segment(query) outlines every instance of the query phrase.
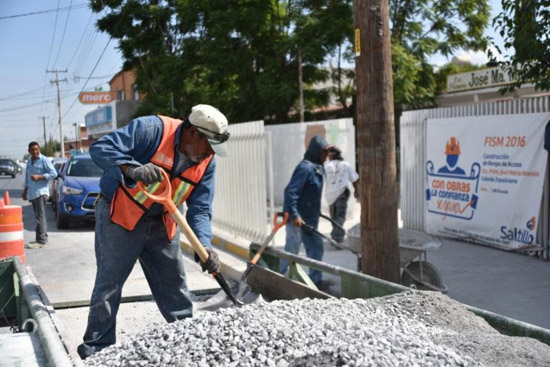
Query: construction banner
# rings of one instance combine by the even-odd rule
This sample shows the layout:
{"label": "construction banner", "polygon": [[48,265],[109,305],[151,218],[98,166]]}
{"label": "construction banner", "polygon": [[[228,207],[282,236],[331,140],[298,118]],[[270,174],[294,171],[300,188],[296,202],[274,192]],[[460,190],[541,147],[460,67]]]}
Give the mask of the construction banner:
{"label": "construction banner", "polygon": [[427,152],[425,192],[426,208],[426,231],[432,234],[468,240],[505,249],[515,249],[536,244],[536,234],[548,153],[543,149],[545,125],[550,121],[550,114],[529,114],[431,119],[427,120]]}

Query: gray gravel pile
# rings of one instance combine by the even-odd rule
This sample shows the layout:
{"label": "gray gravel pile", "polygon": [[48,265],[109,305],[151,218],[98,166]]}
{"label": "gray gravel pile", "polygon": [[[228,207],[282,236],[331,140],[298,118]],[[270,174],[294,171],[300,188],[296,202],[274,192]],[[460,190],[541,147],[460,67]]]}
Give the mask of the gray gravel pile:
{"label": "gray gravel pile", "polygon": [[546,366],[550,360],[550,347],[531,339],[505,337],[493,330],[485,321],[469,312],[459,303],[437,293],[415,291],[367,300],[311,300],[277,301],[202,313],[194,318],[164,325],[135,335],[90,357],[85,361],[87,366],[271,366],[277,367],[306,366]]}

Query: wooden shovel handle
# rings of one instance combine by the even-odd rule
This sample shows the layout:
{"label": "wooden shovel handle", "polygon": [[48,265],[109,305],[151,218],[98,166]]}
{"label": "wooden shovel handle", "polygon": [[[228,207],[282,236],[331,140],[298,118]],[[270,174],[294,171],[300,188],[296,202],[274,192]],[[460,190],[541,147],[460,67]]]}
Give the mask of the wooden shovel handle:
{"label": "wooden shovel handle", "polygon": [[190,243],[194,250],[204,264],[208,259],[209,255],[208,253],[195,234],[188,224],[186,220],[180,211],[176,210],[175,212],[171,213],[172,216],[180,228],[181,232],[183,233]]}
{"label": "wooden shovel handle", "polygon": [[172,199],[170,180],[168,175],[163,169],[162,173],[164,178],[160,185],[165,188],[161,192],[154,195],[148,192],[142,182],[138,181],[137,185],[148,198],[163,205],[166,210],[170,213],[190,243],[202,262],[205,263],[208,259],[209,255],[193,231],[188,224],[185,218],[177,208],[173,202]]}

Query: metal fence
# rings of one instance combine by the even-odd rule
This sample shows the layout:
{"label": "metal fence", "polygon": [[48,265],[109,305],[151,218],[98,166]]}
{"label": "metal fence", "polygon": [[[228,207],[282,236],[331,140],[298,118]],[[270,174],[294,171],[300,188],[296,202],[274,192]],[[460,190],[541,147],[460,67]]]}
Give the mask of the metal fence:
{"label": "metal fence", "polygon": [[[404,228],[425,231],[425,207],[424,196],[425,184],[426,140],[427,119],[438,118],[521,114],[550,112],[550,95],[545,97],[527,98],[505,101],[478,103],[469,105],[403,112],[400,122],[400,144],[401,200],[400,205]],[[550,248],[549,241],[549,185],[548,176],[546,173],[539,219],[540,226],[537,231],[537,243],[544,247],[541,256],[548,261]]]}
{"label": "metal fence", "polygon": [[216,157],[215,196],[213,206],[213,212],[212,225],[237,236],[253,241],[264,241],[268,230],[267,217],[267,197],[266,160],[268,138],[265,133],[263,120],[247,123],[233,124],[228,127],[231,137],[228,142],[230,157]]}

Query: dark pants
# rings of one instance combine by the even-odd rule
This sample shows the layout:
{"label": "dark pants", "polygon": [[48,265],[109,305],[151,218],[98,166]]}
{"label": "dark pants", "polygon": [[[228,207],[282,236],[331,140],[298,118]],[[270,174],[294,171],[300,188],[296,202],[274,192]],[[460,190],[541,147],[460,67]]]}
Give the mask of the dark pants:
{"label": "dark pants", "polygon": [[47,196],[42,194],[41,196],[35,199],[31,200],[31,201],[35,215],[36,225],[36,230],[35,228],[36,234],[35,241],[42,244],[47,244],[48,240],[47,229],[46,214],[45,210],[46,206]]}
{"label": "dark pants", "polygon": [[[350,196],[350,191],[347,187],[346,189],[336,200],[333,204],[329,206],[329,210],[331,219],[338,224],[343,227],[346,217],[347,208],[348,200]],[[341,243],[344,239],[345,231],[333,224],[332,226],[333,228],[331,232],[331,238],[337,242]]]}
{"label": "dark pants", "polygon": [[[299,254],[302,242],[303,242],[306,252],[307,257],[315,260],[322,261],[324,252],[323,241],[321,237],[317,234],[299,227],[294,227],[290,222],[286,224],[286,236],[285,251],[295,254]],[[322,271],[310,268],[308,274],[311,280],[318,286],[322,280]],[[285,274],[289,265],[288,261],[281,259],[280,264],[280,273]]]}
{"label": "dark pants", "polygon": [[83,338],[84,343],[78,347],[79,355],[84,358],[116,342],[116,318],[120,303],[122,288],[138,259],[158,307],[166,321],[171,322],[192,316],[192,304],[186,282],[182,253],[179,246],[179,235],[169,242],[162,219],[162,206],[156,205],[140,219],[133,231],[129,231],[111,222],[110,217],[110,202],[101,196],[96,208],[95,249],[97,268],[95,283],[91,299],[87,328]]}

